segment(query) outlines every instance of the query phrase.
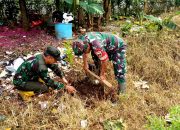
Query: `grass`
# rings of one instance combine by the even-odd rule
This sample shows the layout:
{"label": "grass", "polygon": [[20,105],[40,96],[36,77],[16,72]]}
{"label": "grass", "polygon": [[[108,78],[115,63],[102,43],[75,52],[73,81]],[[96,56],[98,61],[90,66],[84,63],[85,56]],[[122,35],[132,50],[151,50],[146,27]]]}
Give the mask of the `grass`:
{"label": "grass", "polygon": [[[56,95],[49,97],[47,109],[41,110],[40,106],[38,102],[43,100],[38,98],[33,102],[25,104],[17,100],[17,98],[5,100],[3,96],[0,97],[0,113],[6,116],[5,120],[0,122],[0,129],[4,130],[7,128],[11,128],[14,130],[61,130],[79,130],[83,129],[92,130],[104,130],[104,122],[111,121],[118,121],[121,119],[125,125],[127,130],[141,130],[146,129],[145,126],[147,123],[147,117],[151,115],[155,115],[163,117],[167,114],[169,109],[173,106],[180,104],[179,82],[180,66],[180,51],[178,31],[173,31],[165,30],[158,33],[146,33],[135,35],[130,35],[125,39],[128,41],[127,60],[128,64],[127,81],[127,94],[119,96],[120,101],[116,104],[112,104],[109,100],[99,100],[96,98],[91,97],[82,99],[79,95],[72,96],[65,94],[59,97]],[[147,81],[150,88],[146,90],[136,88],[132,82],[142,80]],[[112,65],[110,64],[108,70],[108,79],[115,87],[116,83],[113,77],[113,69],[111,69]],[[82,128],[80,124],[81,120],[87,120],[87,128]],[[86,104],[89,100],[93,101],[93,107],[87,107]]]}

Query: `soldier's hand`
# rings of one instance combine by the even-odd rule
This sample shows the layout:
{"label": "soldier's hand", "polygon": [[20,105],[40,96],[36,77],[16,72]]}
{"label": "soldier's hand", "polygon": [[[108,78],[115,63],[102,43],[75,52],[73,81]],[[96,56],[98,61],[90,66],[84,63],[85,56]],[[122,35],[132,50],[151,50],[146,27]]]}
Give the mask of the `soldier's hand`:
{"label": "soldier's hand", "polygon": [[100,79],[103,81],[104,80],[106,80],[105,75],[100,75]]}
{"label": "soldier's hand", "polygon": [[62,78],[62,79],[65,84],[69,84],[65,77]]}
{"label": "soldier's hand", "polygon": [[66,84],[65,88],[68,92],[68,93],[72,94],[76,92],[76,90],[73,86],[67,85]]}

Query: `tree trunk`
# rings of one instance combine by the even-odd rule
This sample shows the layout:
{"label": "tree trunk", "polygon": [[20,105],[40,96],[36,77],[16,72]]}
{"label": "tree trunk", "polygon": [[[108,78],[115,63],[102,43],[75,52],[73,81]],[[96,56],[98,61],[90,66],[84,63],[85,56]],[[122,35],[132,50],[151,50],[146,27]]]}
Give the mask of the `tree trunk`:
{"label": "tree trunk", "polygon": [[148,1],[146,0],[144,0],[144,11],[147,15],[148,11]]}
{"label": "tree trunk", "polygon": [[79,26],[83,27],[84,25],[85,17],[84,12],[82,8],[79,8],[78,13],[79,11],[78,16],[78,22]]}
{"label": "tree trunk", "polygon": [[92,31],[93,27],[93,16],[89,14],[87,14],[87,29],[88,27],[89,31]]}
{"label": "tree trunk", "polygon": [[106,21],[107,23],[110,19],[111,11],[111,0],[104,0],[104,7],[105,15],[104,13]]}
{"label": "tree trunk", "polygon": [[29,19],[28,19],[26,5],[25,0],[19,0],[20,10],[21,12],[22,22],[23,27],[27,32],[30,28]]}
{"label": "tree trunk", "polygon": [[57,10],[60,11],[60,0],[55,0],[56,10],[57,12]]}
{"label": "tree trunk", "polygon": [[125,12],[124,12],[126,17],[127,16],[129,15],[129,12],[128,12],[130,8],[131,2],[130,0],[125,0],[126,5],[125,8]]}

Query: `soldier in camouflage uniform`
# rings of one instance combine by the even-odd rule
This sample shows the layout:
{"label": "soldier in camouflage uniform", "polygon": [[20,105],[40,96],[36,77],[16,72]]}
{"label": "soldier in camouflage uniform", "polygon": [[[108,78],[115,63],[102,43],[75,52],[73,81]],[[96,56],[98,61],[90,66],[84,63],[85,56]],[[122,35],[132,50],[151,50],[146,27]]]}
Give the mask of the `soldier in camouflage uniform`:
{"label": "soldier in camouflage uniform", "polygon": [[109,59],[110,60],[113,62],[114,72],[116,78],[118,82],[118,94],[122,92],[123,93],[125,92],[126,84],[125,78],[126,68],[126,62],[125,57],[126,45],[124,41],[122,39],[115,35],[107,33],[101,32],[88,32],[83,35],[79,36],[78,40],[74,41],[73,44],[73,50],[76,56],[77,55],[81,55],[83,54],[84,67],[85,71],[90,67],[87,62],[87,55],[90,51],[97,69],[98,68],[100,70],[99,74],[101,79],[104,80],[105,80],[106,63]]}
{"label": "soldier in camouflage uniform", "polygon": [[[64,73],[59,69],[57,64],[53,64],[56,63],[59,59],[60,61],[60,54],[59,50],[54,47],[50,46],[45,50],[44,54],[40,54],[35,56],[28,59],[24,62],[21,65],[18,69],[14,77],[13,82],[17,89],[25,91],[33,91],[36,93],[41,93],[48,92],[49,87],[51,87],[55,89],[60,89],[65,87],[68,91],[68,92],[72,93],[75,91],[74,87],[70,86],[64,76]],[[48,68],[49,68],[58,76],[63,79],[64,84],[62,83],[53,81],[48,75]],[[38,81],[39,78],[43,80],[44,83]]]}

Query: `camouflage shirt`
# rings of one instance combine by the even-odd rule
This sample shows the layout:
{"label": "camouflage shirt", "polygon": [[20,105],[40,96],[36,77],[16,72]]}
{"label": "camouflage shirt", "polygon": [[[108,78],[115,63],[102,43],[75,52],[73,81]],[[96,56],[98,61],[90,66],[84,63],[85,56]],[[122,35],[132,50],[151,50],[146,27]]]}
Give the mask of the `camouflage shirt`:
{"label": "camouflage shirt", "polygon": [[64,86],[64,84],[57,82],[56,82],[49,77],[48,72],[48,68],[49,68],[58,76],[62,78],[64,75],[64,73],[59,69],[57,64],[53,64],[49,65],[45,64],[45,62],[42,54],[40,54],[33,57],[32,57],[28,59],[24,62],[21,65],[16,72],[13,82],[15,85],[23,87],[26,83],[28,81],[38,81],[39,78],[41,78],[45,83],[48,87],[51,87],[55,89],[63,88]]}
{"label": "camouflage shirt", "polygon": [[109,33],[99,32],[89,32],[84,35],[79,36],[79,40],[80,39],[86,42],[91,45],[91,50],[96,54],[101,61],[105,61],[109,59],[111,60],[112,58],[112,53],[113,55],[116,51],[120,50],[121,51],[125,50],[125,46],[124,42],[125,43],[122,39],[115,35]]}

